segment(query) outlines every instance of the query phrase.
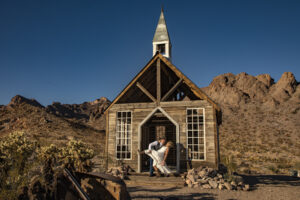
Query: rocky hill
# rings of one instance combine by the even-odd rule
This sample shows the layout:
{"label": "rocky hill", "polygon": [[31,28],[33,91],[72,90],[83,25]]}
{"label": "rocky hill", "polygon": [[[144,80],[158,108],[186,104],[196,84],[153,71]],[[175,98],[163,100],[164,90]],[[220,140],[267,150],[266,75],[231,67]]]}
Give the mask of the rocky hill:
{"label": "rocky hill", "polygon": [[[286,71],[276,84],[270,75],[266,74],[256,76],[252,76],[245,73],[241,73],[236,75],[229,73],[215,77],[209,86],[201,89],[206,93],[217,103],[222,107],[222,124],[220,127],[220,148],[221,158],[223,161],[231,157],[230,162],[239,172],[254,173],[288,173],[288,169],[293,169],[296,165],[300,165],[300,85],[296,80],[292,73]],[[7,106],[0,106],[0,136],[4,136],[9,133],[15,130],[22,130],[27,132],[42,143],[49,143],[64,144],[71,138],[80,139],[90,144],[98,153],[104,148],[105,140],[105,120],[102,114],[106,107],[110,104],[109,100],[103,97],[92,102],[85,102],[81,104],[62,104],[57,102],[45,107],[33,99],[28,99],[24,97],[16,95]]]}
{"label": "rocky hill", "polygon": [[296,80],[293,74],[289,72],[284,72],[277,83],[267,74],[252,76],[245,73],[241,73],[236,75],[229,73],[215,77],[209,86],[202,89],[216,102],[222,107],[222,124],[220,127],[220,148],[221,158],[232,156],[233,162],[235,162],[239,171],[251,173],[288,173],[288,170],[293,168],[300,164],[300,85]]}
{"label": "rocky hill", "polygon": [[21,130],[27,132],[34,138],[38,140],[43,144],[46,143],[65,144],[67,140],[72,138],[76,139],[80,139],[85,142],[88,143],[98,152],[102,150],[105,143],[105,138],[104,117],[102,117],[103,110],[110,104],[109,100],[105,98],[98,99],[93,102],[86,102],[82,104],[71,104],[73,105],[66,104],[54,103],[46,107],[42,106],[40,103],[33,99],[28,99],[19,95],[11,98],[11,102],[5,106],[0,106],[0,136],[3,136],[14,131]]}

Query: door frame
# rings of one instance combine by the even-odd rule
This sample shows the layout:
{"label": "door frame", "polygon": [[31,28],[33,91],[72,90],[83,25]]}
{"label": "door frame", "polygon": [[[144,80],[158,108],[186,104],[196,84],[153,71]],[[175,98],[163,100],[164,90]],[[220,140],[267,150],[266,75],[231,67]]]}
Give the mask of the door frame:
{"label": "door frame", "polygon": [[[169,115],[166,111],[159,106],[158,106],[138,125],[138,147],[140,150],[141,146],[142,126],[153,116],[155,112],[159,110],[161,112],[176,126],[176,169],[177,173],[180,173],[180,149],[179,130],[179,124],[171,117]],[[142,155],[138,154],[138,173],[141,173],[141,156]]]}

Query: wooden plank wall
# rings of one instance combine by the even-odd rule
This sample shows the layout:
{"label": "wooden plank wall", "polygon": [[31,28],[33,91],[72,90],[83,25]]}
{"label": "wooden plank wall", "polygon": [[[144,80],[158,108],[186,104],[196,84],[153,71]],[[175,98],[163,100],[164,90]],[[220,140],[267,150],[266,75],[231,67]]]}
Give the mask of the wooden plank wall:
{"label": "wooden plank wall", "polygon": [[[165,102],[160,102],[160,107],[166,111],[170,117],[174,119],[179,125],[179,133],[180,137],[179,139],[181,148],[180,152],[181,172],[189,168],[196,167],[201,165],[205,166],[216,167],[217,165],[217,158],[216,143],[216,133],[215,135],[216,127],[216,123],[214,113],[214,109],[211,104],[204,100],[199,100],[195,101],[187,101]],[[113,105],[109,111],[108,116],[108,146],[107,148],[108,152],[108,167],[110,167],[121,164],[116,160],[115,153],[116,114],[117,111],[132,111],[132,121],[133,125],[132,134],[132,160],[123,160],[124,163],[130,165],[133,169],[138,170],[138,159],[137,155],[138,143],[138,127],[141,122],[158,106],[154,103],[132,103],[130,104],[117,104]],[[186,145],[187,141],[186,134],[186,108],[192,108],[194,107],[205,108],[205,122],[206,144],[206,161],[196,161],[190,162],[187,160]]]}

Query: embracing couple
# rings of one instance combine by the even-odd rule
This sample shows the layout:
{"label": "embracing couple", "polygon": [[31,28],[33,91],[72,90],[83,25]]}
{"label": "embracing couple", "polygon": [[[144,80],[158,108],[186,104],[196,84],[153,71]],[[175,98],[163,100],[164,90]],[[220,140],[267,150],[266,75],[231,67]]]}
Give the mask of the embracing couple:
{"label": "embracing couple", "polygon": [[154,176],[153,173],[155,169],[155,171],[157,176],[161,176],[161,173],[168,177],[171,173],[170,169],[167,167],[166,162],[166,161],[170,148],[174,147],[174,146],[173,142],[170,141],[166,143],[166,138],[164,137],[160,137],[158,141],[153,141],[155,142],[150,143],[148,149],[143,151],[139,151],[140,154],[145,154],[149,156],[150,158],[150,176]]}

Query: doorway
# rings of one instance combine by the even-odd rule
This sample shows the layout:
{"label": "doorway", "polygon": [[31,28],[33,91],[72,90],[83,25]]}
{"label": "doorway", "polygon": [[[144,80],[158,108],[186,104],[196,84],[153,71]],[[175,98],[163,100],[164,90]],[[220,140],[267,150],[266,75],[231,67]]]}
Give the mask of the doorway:
{"label": "doorway", "polygon": [[[164,110],[160,108],[156,108],[140,125],[139,130],[139,145],[140,149],[148,149],[149,144],[154,141],[157,141],[159,137],[163,136],[166,137],[166,141],[173,141],[174,147],[170,149],[169,155],[168,156],[166,162],[169,168],[173,171],[179,171],[179,155],[178,148],[179,144],[178,137],[178,124],[171,118],[168,115]],[[144,172],[149,171],[149,156],[145,155],[139,155],[139,172]]]}

